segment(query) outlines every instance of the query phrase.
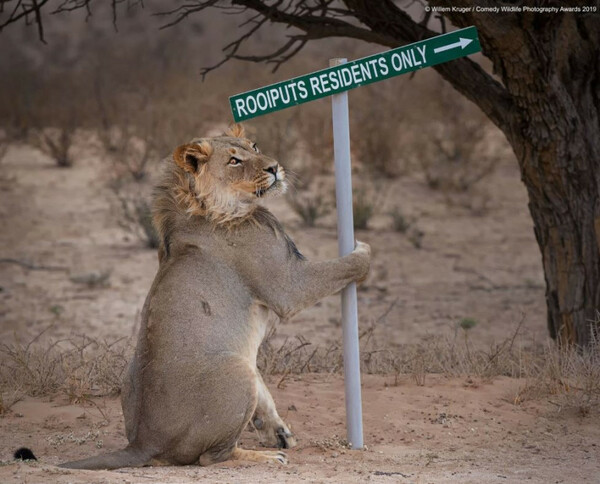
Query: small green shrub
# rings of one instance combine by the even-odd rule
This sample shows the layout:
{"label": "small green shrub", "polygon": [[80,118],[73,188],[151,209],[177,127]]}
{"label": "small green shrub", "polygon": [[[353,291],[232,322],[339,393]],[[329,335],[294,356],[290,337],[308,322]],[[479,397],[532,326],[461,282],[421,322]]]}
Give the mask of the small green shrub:
{"label": "small green shrub", "polygon": [[466,317],[467,318],[462,318],[459,322],[459,327],[466,331],[467,331],[473,328],[477,325],[477,321],[476,320],[472,318]]}

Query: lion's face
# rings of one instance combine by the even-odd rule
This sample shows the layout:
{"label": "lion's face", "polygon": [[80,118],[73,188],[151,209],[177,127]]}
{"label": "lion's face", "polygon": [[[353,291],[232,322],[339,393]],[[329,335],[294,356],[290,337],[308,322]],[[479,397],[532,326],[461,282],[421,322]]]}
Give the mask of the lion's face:
{"label": "lion's face", "polygon": [[287,187],[284,169],[277,161],[260,153],[259,149],[255,143],[245,138],[229,137],[212,138],[213,153],[209,159],[207,168],[209,173],[224,186],[238,193],[239,197],[252,198],[258,198],[283,194]]}
{"label": "lion's face", "polygon": [[173,157],[176,164],[195,180],[190,186],[196,198],[204,206],[206,213],[216,219],[230,220],[246,214],[258,199],[284,194],[287,188],[284,169],[277,161],[260,153],[256,143],[246,138],[241,127],[235,127],[229,134],[220,137],[195,139],[190,143],[178,147],[175,151]]}

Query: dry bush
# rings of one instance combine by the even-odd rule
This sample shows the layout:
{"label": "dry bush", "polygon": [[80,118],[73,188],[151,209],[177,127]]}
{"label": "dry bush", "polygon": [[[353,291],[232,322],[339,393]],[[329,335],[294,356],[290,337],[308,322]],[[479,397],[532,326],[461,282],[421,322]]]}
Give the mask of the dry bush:
{"label": "dry bush", "polygon": [[432,189],[446,191],[466,192],[483,179],[491,174],[497,165],[498,158],[494,157],[484,158],[478,152],[478,142],[483,141],[486,125],[476,120],[451,120],[447,123],[432,122],[423,128],[422,135],[417,136],[416,145],[419,156],[418,160],[428,186]]}
{"label": "dry bush", "polygon": [[367,230],[369,221],[375,213],[375,207],[376,205],[364,190],[357,190],[354,195],[353,200],[354,229]]}
{"label": "dry bush", "polygon": [[314,227],[318,219],[328,215],[332,210],[332,203],[320,194],[315,195],[305,192],[301,194],[291,195],[287,198],[287,202],[294,212],[294,213],[300,217],[304,226],[309,227]]}
{"label": "dry bush", "polygon": [[[39,336],[26,343],[17,340],[13,343],[0,345],[0,357],[3,363],[0,370],[0,381],[3,393],[18,390],[27,395],[38,396],[50,394],[60,391],[74,398],[82,398],[86,395],[104,395],[118,393],[128,353],[131,349],[127,340],[122,339],[109,343],[84,336],[79,336],[55,342],[39,343]],[[522,356],[515,346],[518,329],[510,338],[485,350],[469,348],[464,338],[457,337],[451,338],[436,337],[418,345],[408,345],[398,349],[388,348],[378,342],[377,329],[389,311],[360,333],[362,371],[371,374],[413,374],[416,381],[424,381],[425,373],[441,373],[453,376],[464,375],[487,376],[507,375],[516,377],[523,376]],[[343,370],[343,357],[341,343],[335,342],[325,347],[313,344],[302,337],[287,338],[281,343],[275,344],[276,329],[272,328],[261,345],[257,361],[261,372],[266,375],[283,375],[317,372],[335,373]]]}
{"label": "dry bush", "polygon": [[35,339],[25,344],[18,342],[12,345],[2,344],[0,351],[5,360],[2,366],[2,383],[3,389],[7,387],[13,390],[18,389],[32,396],[38,396],[56,392],[60,386],[62,369],[61,365],[62,353],[57,353],[54,346],[41,347],[35,344]]}
{"label": "dry bush", "polygon": [[0,67],[0,130],[6,135],[9,142],[26,142],[40,150],[49,157],[60,167],[70,167],[74,162],[72,148],[78,137],[77,132],[82,129],[88,129],[93,126],[94,116],[91,89],[91,77],[83,64],[74,66],[72,62],[62,68],[52,62],[61,52],[61,45],[49,45],[43,54],[43,63],[19,43],[12,45],[9,38],[7,44],[3,48],[10,51]]}
{"label": "dry bush", "polygon": [[430,188],[447,192],[467,192],[483,179],[491,174],[499,161],[499,157],[484,151],[482,145],[490,124],[478,108],[462,98],[440,80],[432,84],[436,94],[431,96],[430,111],[415,114],[418,127],[413,133],[412,149],[416,165],[420,167],[427,184]]}
{"label": "dry bush", "polygon": [[70,120],[65,123],[60,127],[42,128],[36,131],[32,139],[32,143],[39,149],[55,161],[56,165],[60,167],[69,167],[73,165],[74,161],[70,153],[70,150],[73,143],[76,129],[74,121]]}
{"label": "dry bush", "polygon": [[126,82],[118,77],[105,72],[96,79],[94,93],[98,111],[96,130],[106,155],[113,164],[113,176],[118,180],[128,175],[135,181],[142,181],[147,177],[149,164],[153,162],[157,163],[167,155],[179,141],[177,130],[176,114],[152,85],[160,81],[152,79],[139,85],[130,79]]}
{"label": "dry bush", "polygon": [[39,84],[31,94],[32,100],[26,105],[18,108],[25,111],[22,115],[28,128],[28,142],[50,157],[60,167],[70,167],[76,161],[73,157],[72,148],[78,138],[77,134],[79,131],[92,128],[95,121],[90,89],[91,79],[90,73],[81,65],[81,69],[71,69],[68,76],[61,72],[50,71],[46,72],[40,68],[36,74],[40,79]]}
{"label": "dry bush", "polygon": [[151,204],[146,196],[137,192],[126,194],[124,189],[116,190],[116,194],[121,206],[122,214],[122,218],[119,222],[121,226],[134,235],[148,248],[155,249],[159,247],[160,239],[157,231],[153,224]]}
{"label": "dry bush", "polygon": [[351,121],[352,150],[362,164],[366,166],[373,176],[391,178],[404,174],[407,168],[402,141],[399,137],[400,133],[406,128],[402,122],[403,111],[396,108],[397,104],[402,104],[402,88],[393,82],[386,82],[376,87],[370,86],[353,91],[351,95],[351,103],[352,107],[350,111]]}
{"label": "dry bush", "polygon": [[120,392],[121,382],[130,350],[129,341],[122,338],[111,343],[86,336],[77,336],[64,340],[52,342],[40,342],[42,332],[36,337],[25,343],[16,338],[12,344],[4,343],[0,345],[0,394],[7,395],[15,394],[35,396],[41,396],[61,392],[67,395],[73,401],[80,401],[93,396],[114,395]]}
{"label": "dry bush", "polygon": [[340,346],[336,343],[326,348],[314,345],[298,335],[293,339],[286,338],[284,342],[278,345],[273,342],[276,332],[276,328],[271,328],[261,345],[257,360],[257,365],[263,375],[283,375],[303,373],[316,372],[326,372],[331,373],[340,371],[343,367],[343,358]]}
{"label": "dry bush", "polygon": [[0,126],[0,163],[3,160],[11,144],[16,143],[22,143],[27,137],[28,133],[17,128],[13,125],[12,125],[5,128]]}
{"label": "dry bush", "polygon": [[9,411],[13,405],[19,402],[23,398],[24,394],[18,389],[11,389],[4,393],[0,390],[0,415],[2,415]]}
{"label": "dry bush", "polygon": [[400,208],[396,206],[391,210],[388,213],[392,220],[392,228],[396,231],[402,233],[406,233],[413,224],[414,220],[410,219],[404,214]]}
{"label": "dry bush", "polygon": [[12,119],[9,139],[16,141],[25,141],[40,150],[49,157],[60,167],[69,167],[73,165],[74,161],[71,149],[75,141],[77,129],[89,126],[90,117],[86,109],[88,103],[83,92],[83,88],[71,79],[63,80],[37,71],[36,76],[41,76],[41,82],[28,92],[28,100],[23,100],[24,95],[17,94],[17,101],[12,103],[13,113]]}

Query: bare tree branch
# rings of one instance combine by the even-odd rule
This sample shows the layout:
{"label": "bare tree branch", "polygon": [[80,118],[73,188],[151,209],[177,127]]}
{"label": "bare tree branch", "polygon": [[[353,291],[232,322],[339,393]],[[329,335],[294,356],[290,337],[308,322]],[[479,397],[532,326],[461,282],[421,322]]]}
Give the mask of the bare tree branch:
{"label": "bare tree branch", "polygon": [[[23,0],[16,0],[14,9],[10,13],[6,19],[0,21],[0,33],[8,25],[23,20],[27,23],[29,23],[29,18],[33,16],[37,24],[39,38],[41,42],[45,43],[43,25],[41,15],[42,9],[50,0],[31,0],[31,2],[27,2]],[[4,13],[4,5],[12,1],[10,0],[0,0],[0,13]]]}
{"label": "bare tree branch", "polygon": [[[309,41],[329,37],[344,37],[357,39],[390,47],[396,47],[428,38],[440,34],[427,28],[425,22],[418,23],[391,0],[379,0],[375,2],[367,0],[344,0],[343,4],[336,3],[334,8],[331,1],[306,2],[302,0],[270,3],[262,0],[235,0],[231,3],[215,0],[205,0],[188,3],[177,9],[177,17],[167,25],[175,25],[191,14],[211,8],[246,10],[256,12],[251,21],[257,23],[225,48],[225,56],[219,63],[202,71],[203,76],[232,59],[238,59],[275,64],[275,69],[301,50]],[[507,134],[511,132],[509,121],[514,108],[512,99],[503,86],[474,61],[464,58],[435,66],[436,70],[460,92],[477,105]],[[272,52],[262,55],[242,55],[240,51],[244,44],[266,21],[295,27],[304,33],[291,37],[284,45]],[[488,16],[468,19],[479,27],[478,21],[483,24],[483,31],[487,33],[488,23],[493,20]],[[449,4],[451,0],[432,0],[432,4]],[[490,29],[502,27],[495,23]],[[444,31],[445,25],[442,18],[440,23]]]}
{"label": "bare tree branch", "polygon": [[[91,6],[94,0],[62,0],[54,9],[50,10],[51,0],[0,0],[0,32],[9,25],[24,21],[27,26],[31,24],[31,17],[37,25],[38,35],[41,42],[46,43],[44,36],[44,13],[57,14],[84,9],[86,10],[86,22],[92,14]],[[139,6],[144,7],[143,0],[110,0],[113,25],[116,31],[117,25],[117,12],[120,4],[127,3],[127,10]],[[2,15],[6,13],[5,7],[14,2],[14,6],[7,15]]]}
{"label": "bare tree branch", "polygon": [[43,24],[41,20],[41,18],[40,9],[38,5],[37,0],[32,0],[32,4],[34,9],[35,19],[37,24],[38,30],[38,34],[41,41],[45,43],[44,36]]}

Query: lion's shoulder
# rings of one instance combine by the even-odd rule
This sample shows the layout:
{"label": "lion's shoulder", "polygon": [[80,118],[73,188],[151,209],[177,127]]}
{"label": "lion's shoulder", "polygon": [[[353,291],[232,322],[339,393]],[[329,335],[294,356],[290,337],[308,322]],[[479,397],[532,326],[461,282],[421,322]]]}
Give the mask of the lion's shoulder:
{"label": "lion's shoulder", "polygon": [[288,254],[301,260],[305,260],[305,256],[300,252],[295,244],[285,231],[277,218],[267,209],[261,206],[258,206],[252,215],[253,219],[260,226],[272,230],[277,237],[283,237],[288,251]]}

